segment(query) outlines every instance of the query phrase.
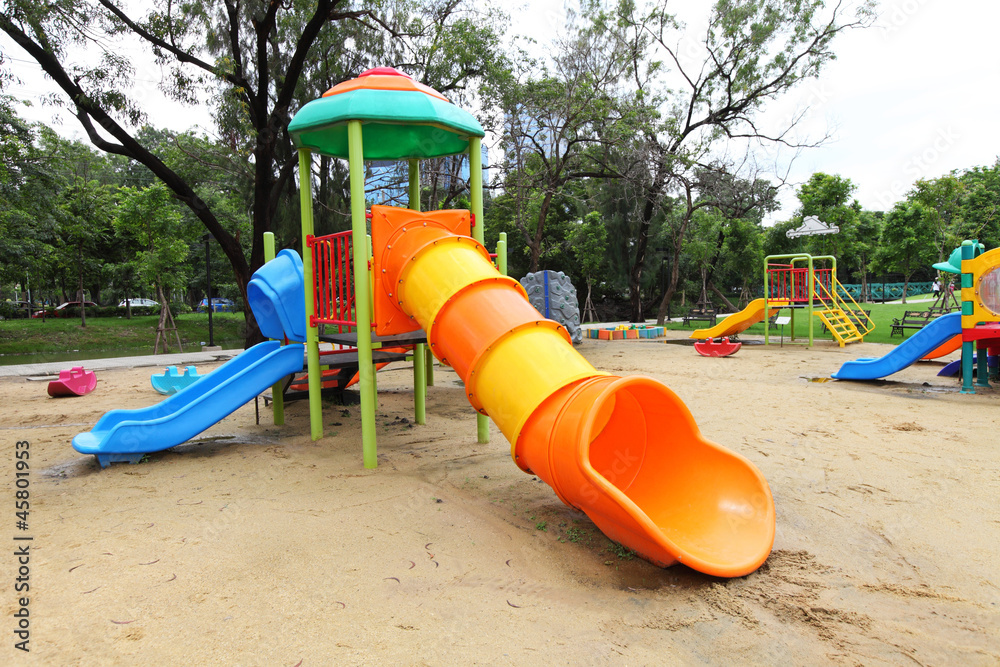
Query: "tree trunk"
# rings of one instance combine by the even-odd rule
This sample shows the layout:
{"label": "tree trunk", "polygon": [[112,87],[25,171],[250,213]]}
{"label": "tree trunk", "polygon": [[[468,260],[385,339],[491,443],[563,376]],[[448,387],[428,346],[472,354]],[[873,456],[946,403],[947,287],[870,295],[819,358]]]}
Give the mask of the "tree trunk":
{"label": "tree trunk", "polygon": [[83,281],[82,252],[82,246],[79,248],[78,261],[79,280],[78,285],[78,299],[81,309],[81,327],[86,327],[86,312],[84,296]]}
{"label": "tree trunk", "polygon": [[546,190],[546,192],[540,207],[538,215],[535,233],[530,243],[530,249],[531,253],[530,257],[529,272],[535,272],[539,271],[541,245],[543,239],[544,227],[548,211],[554,193],[552,189]]}
{"label": "tree trunk", "polygon": [[669,286],[660,305],[657,315],[657,325],[663,326],[668,308],[669,304],[673,297],[679,281],[679,269],[680,261],[686,229],[692,218],[693,212],[690,190],[688,188],[687,192],[688,200],[688,204],[685,216],[677,233],[674,238],[674,244],[672,260],[672,267]]}
{"label": "tree trunk", "polygon": [[[667,289],[661,302],[657,314],[657,326],[663,326],[666,319],[666,314],[670,303],[676,291],[679,281],[679,269],[680,249],[675,247],[672,259],[672,264],[669,283]],[[682,300],[682,306],[684,305]]]}
{"label": "tree trunk", "polygon": [[712,283],[710,286],[711,291],[721,299],[725,303],[727,308],[732,312],[737,312],[741,309],[738,307],[733,305],[727,297]]}

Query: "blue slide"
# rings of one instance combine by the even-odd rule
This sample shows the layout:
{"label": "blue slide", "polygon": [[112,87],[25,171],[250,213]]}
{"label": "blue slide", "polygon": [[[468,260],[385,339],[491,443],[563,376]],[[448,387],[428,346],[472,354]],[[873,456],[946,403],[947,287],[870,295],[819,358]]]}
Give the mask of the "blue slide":
{"label": "blue slide", "polygon": [[917,332],[907,340],[897,346],[883,357],[875,359],[861,359],[847,362],[831,377],[844,380],[874,380],[891,375],[909,366],[942,344],[961,332],[961,313],[955,312],[938,317]]}
{"label": "blue slide", "polygon": [[[171,448],[188,440],[224,418],[286,376],[304,368],[304,346],[295,343],[283,346],[278,340],[257,344],[158,404],[143,409],[113,410],[104,415],[91,431],[77,434],[72,441],[74,449],[83,454],[94,454],[103,468],[114,462],[138,462],[144,454]],[[248,299],[262,331],[268,336],[278,338],[285,334],[291,339],[298,339],[305,325],[304,286],[301,261],[295,252],[286,250],[255,273],[248,288]]]}

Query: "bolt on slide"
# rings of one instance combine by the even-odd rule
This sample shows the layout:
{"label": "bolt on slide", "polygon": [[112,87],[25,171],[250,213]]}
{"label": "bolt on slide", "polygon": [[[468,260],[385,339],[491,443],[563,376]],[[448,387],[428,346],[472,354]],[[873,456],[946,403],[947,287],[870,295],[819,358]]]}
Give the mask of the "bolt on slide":
{"label": "bolt on slide", "polygon": [[469,236],[471,220],[468,211],[440,211],[425,213],[390,207],[372,206],[372,230],[376,323],[417,323],[426,331],[430,348],[441,362],[451,365],[465,383],[468,400],[480,412],[489,415],[512,444],[512,455],[518,467],[545,480],[566,504],[584,511],[604,533],[660,567],[680,562],[712,576],[735,577],[753,572],[766,560],[773,544],[776,524],[773,501],[766,479],[749,460],[703,437],[689,410],[675,393],[657,380],[641,376],[616,377],[597,370],[573,348],[566,330],[556,322],[542,318],[517,281],[496,272],[485,248]]}

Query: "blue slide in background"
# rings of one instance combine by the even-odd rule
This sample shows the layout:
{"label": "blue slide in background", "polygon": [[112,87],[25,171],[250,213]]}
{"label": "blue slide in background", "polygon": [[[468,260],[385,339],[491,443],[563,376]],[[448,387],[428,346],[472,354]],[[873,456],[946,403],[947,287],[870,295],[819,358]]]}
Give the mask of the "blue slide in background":
{"label": "blue slide in background", "polygon": [[941,316],[932,321],[883,357],[875,359],[861,359],[847,362],[831,377],[844,380],[875,380],[895,373],[909,366],[942,344],[961,332],[961,313],[957,312]]}
{"label": "blue slide in background", "polygon": [[[83,454],[94,454],[103,468],[114,462],[138,462],[144,454],[174,447],[207,429],[286,376],[302,370],[304,366],[304,346],[295,343],[283,346],[278,340],[255,345],[160,403],[145,408],[112,410],[103,416],[91,431],[78,434],[72,441],[74,449]],[[305,325],[304,284],[301,261],[294,251],[285,250],[255,273],[248,287],[248,300],[263,333],[272,338],[300,339]]]}

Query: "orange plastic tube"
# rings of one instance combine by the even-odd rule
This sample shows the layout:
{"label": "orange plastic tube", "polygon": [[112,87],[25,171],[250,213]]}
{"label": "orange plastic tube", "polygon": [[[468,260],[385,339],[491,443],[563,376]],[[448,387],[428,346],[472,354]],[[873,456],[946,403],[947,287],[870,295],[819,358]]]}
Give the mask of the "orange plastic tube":
{"label": "orange plastic tube", "polygon": [[373,242],[383,288],[403,312],[427,331],[430,347],[439,360],[452,366],[464,381],[470,404],[491,417],[510,442],[516,465],[546,481],[564,502],[585,512],[604,533],[660,567],[680,562],[714,576],[733,577],[751,573],[765,561],[774,542],[775,520],[773,501],[766,479],[750,461],[704,438],[683,402],[666,385],[645,376],[614,377],[596,370],[574,349],[564,328],[538,315],[515,280],[498,275],[484,248],[469,237],[457,236],[434,223],[434,215],[373,207],[373,216],[407,217],[390,235],[380,236],[373,220]]}

